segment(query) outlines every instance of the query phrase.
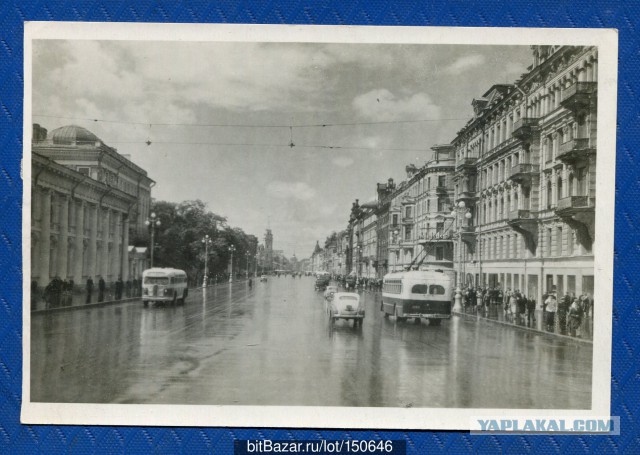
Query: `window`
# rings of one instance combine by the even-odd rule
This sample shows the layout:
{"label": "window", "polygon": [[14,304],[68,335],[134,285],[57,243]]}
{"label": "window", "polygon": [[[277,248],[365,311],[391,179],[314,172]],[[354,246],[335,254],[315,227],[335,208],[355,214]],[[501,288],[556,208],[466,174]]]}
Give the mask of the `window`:
{"label": "window", "polygon": [[438,186],[441,187],[445,187],[446,185],[446,176],[442,175],[443,176],[438,176]]}
{"label": "window", "polygon": [[90,175],[90,168],[88,167],[80,167],[80,165],[77,169],[78,172],[83,175],[88,176]]}
{"label": "window", "polygon": [[410,218],[412,217],[411,210],[412,207],[408,206],[407,206],[405,210],[405,216],[406,218]]}
{"label": "window", "polygon": [[411,292],[413,294],[427,294],[428,292],[428,285],[426,284],[417,284],[412,287]]}
{"label": "window", "polygon": [[167,277],[145,277],[144,282],[144,284],[168,284],[169,282],[169,278]]}
{"label": "window", "polygon": [[431,285],[429,288],[429,294],[434,295],[444,295],[445,293],[445,289],[443,286],[439,285]]}
{"label": "window", "polygon": [[438,207],[438,212],[441,212],[446,211],[445,206],[445,202],[442,198],[438,198],[438,203],[437,201]]}
{"label": "window", "polygon": [[398,215],[396,214],[393,215],[393,220],[392,224],[394,227],[398,225]]}
{"label": "window", "polygon": [[444,248],[442,247],[436,247],[435,254],[435,260],[440,261],[444,260]]}
{"label": "window", "polygon": [[563,254],[563,247],[562,236],[563,232],[562,227],[557,227],[556,232],[556,255],[558,256],[562,256]]}
{"label": "window", "polygon": [[567,233],[567,254],[572,256],[574,252],[575,234],[573,229],[569,229]]}

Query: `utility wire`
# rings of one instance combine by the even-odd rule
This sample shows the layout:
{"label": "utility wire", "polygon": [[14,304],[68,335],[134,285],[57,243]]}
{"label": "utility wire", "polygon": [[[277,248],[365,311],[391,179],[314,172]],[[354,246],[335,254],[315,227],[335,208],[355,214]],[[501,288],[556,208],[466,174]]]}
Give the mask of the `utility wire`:
{"label": "utility wire", "polygon": [[188,142],[166,141],[149,141],[110,141],[109,144],[137,144],[150,146],[155,144],[172,145],[195,145],[218,146],[237,146],[260,147],[277,147],[300,148],[307,148],[345,150],[371,150],[394,151],[421,152],[428,151],[425,149],[412,149],[396,148],[374,147],[365,147],[341,145],[332,146],[328,145],[295,144],[253,143],[227,143],[205,142]]}
{"label": "utility wire", "polygon": [[95,122],[118,124],[141,125],[152,127],[155,126],[176,126],[199,127],[227,127],[250,128],[307,128],[324,127],[347,126],[370,125],[393,124],[418,123],[468,120],[468,117],[460,118],[426,119],[401,120],[385,121],[359,122],[300,124],[297,125],[289,124],[267,125],[263,124],[225,124],[185,123],[165,123],[145,122],[127,121],[69,116],[61,116],[42,114],[33,114],[33,117],[46,118],[53,118],[71,120],[81,120]]}

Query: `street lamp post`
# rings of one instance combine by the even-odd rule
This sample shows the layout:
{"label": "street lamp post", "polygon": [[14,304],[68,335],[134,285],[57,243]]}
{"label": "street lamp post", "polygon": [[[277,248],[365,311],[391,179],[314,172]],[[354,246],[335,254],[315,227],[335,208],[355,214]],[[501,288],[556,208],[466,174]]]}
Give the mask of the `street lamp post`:
{"label": "street lamp post", "polygon": [[151,227],[151,232],[150,265],[153,269],[154,255],[154,250],[155,228],[161,225],[160,219],[156,216],[155,212],[151,212],[150,216],[145,220],[145,225]]}
{"label": "street lamp post", "polygon": [[455,226],[455,231],[457,232],[458,270],[457,275],[454,305],[453,311],[458,312],[462,312],[462,292],[461,288],[462,284],[461,280],[462,270],[462,228],[460,219],[463,215],[468,221],[472,216],[464,201],[461,201],[455,205],[450,215],[454,218]]}
{"label": "street lamp post", "polygon": [[204,287],[206,287],[208,282],[208,249],[211,244],[212,244],[212,240],[208,234],[201,240],[205,247],[205,256],[203,286]]}
{"label": "street lamp post", "polygon": [[229,248],[229,250],[231,254],[231,266],[229,279],[229,283],[232,283],[233,279],[233,254],[235,250],[235,246],[234,245],[230,245]]}
{"label": "street lamp post", "polygon": [[255,257],[255,269],[254,271],[256,279],[258,276],[258,270],[259,254],[256,254]]}
{"label": "street lamp post", "polygon": [[[396,229],[391,230],[390,243],[395,245],[397,241],[397,237],[399,233],[399,231],[396,227]],[[397,256],[395,250],[393,254],[394,258],[392,269],[392,273],[396,271],[397,260]]]}

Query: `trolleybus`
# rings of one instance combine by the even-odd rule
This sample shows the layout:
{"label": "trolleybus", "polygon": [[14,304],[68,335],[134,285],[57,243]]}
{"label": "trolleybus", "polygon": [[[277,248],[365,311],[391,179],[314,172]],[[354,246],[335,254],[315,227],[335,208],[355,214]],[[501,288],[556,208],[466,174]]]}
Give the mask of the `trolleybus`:
{"label": "trolleybus", "polygon": [[428,319],[431,325],[439,325],[442,319],[447,319],[451,317],[453,290],[453,279],[441,270],[422,270],[418,271],[407,271],[390,273],[384,276],[383,283],[381,308],[385,317],[392,315],[396,317],[398,321],[404,321],[409,318],[414,318],[418,321],[422,318]]}

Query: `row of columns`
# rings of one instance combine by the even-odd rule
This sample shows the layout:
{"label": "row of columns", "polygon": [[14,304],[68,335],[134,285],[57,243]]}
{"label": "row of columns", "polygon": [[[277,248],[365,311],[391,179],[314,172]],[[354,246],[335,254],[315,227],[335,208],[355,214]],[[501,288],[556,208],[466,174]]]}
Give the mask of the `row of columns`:
{"label": "row of columns", "polygon": [[[97,204],[91,204],[80,199],[71,198],[67,195],[58,193],[55,197],[57,202],[56,207],[52,207],[54,192],[47,189],[40,189],[34,196],[40,198],[40,236],[39,255],[37,268],[39,285],[45,286],[53,276],[58,275],[63,279],[72,278],[78,284],[86,277],[96,278],[101,275],[106,279],[110,273],[114,278],[119,274],[125,281],[128,277],[128,262],[129,222],[128,217],[122,212],[109,209],[100,209]],[[59,225],[57,237],[56,258],[51,259],[52,243],[52,219],[57,220]],[[70,204],[74,204],[75,220],[75,236],[70,235],[69,216]],[[114,226],[121,225],[122,232],[110,232],[111,216],[115,217]],[[70,268],[68,252],[70,246],[73,250],[73,263]],[[120,251],[112,247],[111,254],[109,254],[109,243],[116,246],[120,237]],[[102,239],[98,242],[98,225],[101,221]],[[56,216],[52,217],[52,210],[57,210]],[[88,238],[85,237],[85,231],[88,227]],[[85,228],[85,218],[88,224]],[[85,210],[89,215],[85,217]]]}

